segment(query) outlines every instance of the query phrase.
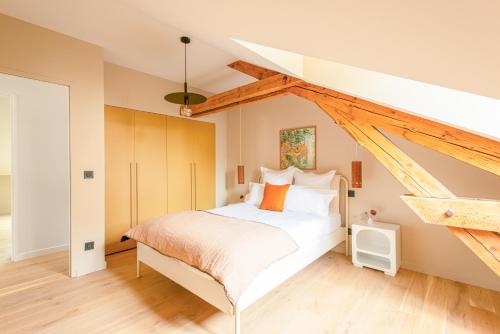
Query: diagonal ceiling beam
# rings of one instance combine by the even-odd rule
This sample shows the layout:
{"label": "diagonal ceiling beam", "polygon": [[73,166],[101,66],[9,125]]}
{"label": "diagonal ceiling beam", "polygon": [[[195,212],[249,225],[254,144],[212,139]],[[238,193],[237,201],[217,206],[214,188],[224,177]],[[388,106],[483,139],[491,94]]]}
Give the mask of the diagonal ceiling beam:
{"label": "diagonal ceiling beam", "polygon": [[287,88],[291,87],[303,82],[302,80],[283,74],[276,74],[267,78],[218,94],[214,95],[208,98],[206,102],[190,106],[194,117],[204,115],[232,107],[237,105],[256,101],[270,97],[287,93]]}
{"label": "diagonal ceiling beam", "polygon": [[[458,198],[438,181],[402,152],[376,128],[385,130],[427,147],[456,158],[500,176],[500,143],[490,139],[440,123],[429,120],[319,86],[303,82],[289,88],[289,92],[314,102],[328,114],[358,142],[366,148],[408,189],[412,192],[413,196],[401,196],[404,201],[423,218],[424,222],[448,225],[448,229],[463,242],[500,277],[500,236],[498,232],[498,201],[489,201]],[[275,76],[277,72],[241,61],[228,65],[232,68],[260,80]],[[442,217],[444,208],[453,206],[458,215],[451,220],[445,221]],[[479,230],[473,228],[483,228],[488,230]]]}
{"label": "diagonal ceiling beam", "polygon": [[[464,213],[458,209],[457,203],[463,203],[463,199],[457,199],[455,195],[402,151],[374,127],[367,123],[358,123],[346,117],[343,111],[330,105],[318,101],[317,105],[323,110],[340,126],[345,130],[361,145],[369,151],[410,191],[418,197],[402,196],[405,202],[413,198],[430,197],[434,199],[444,201],[448,199],[448,204],[452,206],[458,214]],[[500,237],[498,233],[467,228],[456,228],[460,222],[464,227],[473,225],[477,228],[484,227],[485,217],[489,215],[494,215],[488,220],[493,224],[488,225],[488,229],[498,230],[498,223],[499,211],[499,201],[489,201],[488,205],[473,205],[475,210],[467,210],[467,216],[459,222],[453,221],[454,226],[448,226],[452,233],[468,246],[487,266],[500,276]],[[424,222],[433,223],[437,222],[424,219]],[[449,207],[439,212],[443,215]],[[414,205],[410,204],[410,208],[414,209]],[[438,225],[443,221],[437,220]]]}
{"label": "diagonal ceiling beam", "polygon": [[[304,82],[290,89],[290,92],[308,99],[335,106],[343,110],[347,117],[360,123],[366,122],[386,131],[405,138],[416,143],[450,156],[492,173],[500,176],[500,142],[440,123],[361,99],[326,88]],[[279,73],[242,61],[237,61],[227,66],[258,79],[264,79]]]}
{"label": "diagonal ceiling beam", "polygon": [[403,137],[411,141],[468,163],[474,166],[500,176],[500,142],[462,130],[440,123],[383,106],[364,100],[353,97],[319,86],[306,83],[290,89],[293,94],[334,106],[344,111],[345,116],[360,123],[365,122],[373,125],[378,128]]}
{"label": "diagonal ceiling beam", "polygon": [[255,65],[248,63],[244,61],[239,60],[227,65],[227,66],[233,69],[253,77],[259,80],[261,80],[280,73],[275,71]]}

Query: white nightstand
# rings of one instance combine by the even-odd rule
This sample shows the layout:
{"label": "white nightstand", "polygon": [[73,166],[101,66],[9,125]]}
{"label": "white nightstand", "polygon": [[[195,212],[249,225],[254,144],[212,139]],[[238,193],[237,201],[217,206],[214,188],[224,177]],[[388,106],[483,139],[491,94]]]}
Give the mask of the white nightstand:
{"label": "white nightstand", "polygon": [[401,259],[400,250],[401,246],[400,237],[400,226],[395,224],[376,222],[369,224],[365,222],[356,223],[351,225],[352,233],[352,260],[354,265],[358,267],[368,267],[383,271],[388,275],[395,276],[400,266]]}

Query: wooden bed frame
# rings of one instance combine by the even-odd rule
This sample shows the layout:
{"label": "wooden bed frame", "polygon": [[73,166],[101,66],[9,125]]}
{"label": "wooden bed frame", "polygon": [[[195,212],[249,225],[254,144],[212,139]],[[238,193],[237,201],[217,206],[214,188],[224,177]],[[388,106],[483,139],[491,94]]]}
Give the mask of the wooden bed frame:
{"label": "wooden bed frame", "polygon": [[[274,263],[268,268],[259,274],[234,305],[228,300],[224,287],[209,275],[174,258],[162,254],[143,243],[137,242],[137,277],[140,277],[140,262],[146,264],[227,314],[234,316],[234,334],[240,334],[240,313],[249,306],[302,269],[344,241],[346,241],[345,250],[348,256],[348,230],[349,226],[348,217],[348,205],[347,192],[349,185],[347,178],[338,174],[333,181],[338,192],[338,203],[343,226],[336,229],[330,234],[314,240],[281,260]],[[345,184],[341,192],[341,183]]]}

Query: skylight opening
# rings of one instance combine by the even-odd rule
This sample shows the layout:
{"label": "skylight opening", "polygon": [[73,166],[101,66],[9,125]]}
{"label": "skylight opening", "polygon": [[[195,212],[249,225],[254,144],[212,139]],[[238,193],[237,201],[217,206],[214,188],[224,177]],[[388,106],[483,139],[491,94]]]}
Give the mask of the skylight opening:
{"label": "skylight opening", "polygon": [[500,139],[500,100],[430,84],[367,70],[274,48],[234,39],[239,44],[263,57],[288,72],[309,82],[404,111],[498,140]]}

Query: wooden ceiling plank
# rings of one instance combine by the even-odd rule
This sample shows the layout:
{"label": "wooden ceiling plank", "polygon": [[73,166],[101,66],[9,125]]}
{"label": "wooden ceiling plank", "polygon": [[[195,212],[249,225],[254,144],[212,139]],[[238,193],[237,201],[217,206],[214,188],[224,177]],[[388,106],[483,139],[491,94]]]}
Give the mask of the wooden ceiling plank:
{"label": "wooden ceiling plank", "polygon": [[425,223],[442,225],[491,231],[496,232],[500,232],[500,201],[464,198],[457,198],[453,199],[447,198],[436,198],[420,197],[408,195],[404,195],[400,197]]}
{"label": "wooden ceiling plank", "polygon": [[191,107],[193,116],[199,116],[204,114],[211,113],[225,109],[235,105],[267,98],[271,94],[285,89],[298,84],[302,82],[302,80],[282,74],[276,74],[276,75],[221,93],[211,96],[204,103],[193,105]]}

